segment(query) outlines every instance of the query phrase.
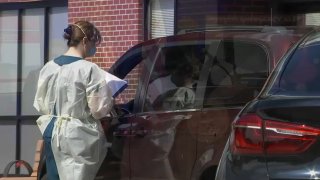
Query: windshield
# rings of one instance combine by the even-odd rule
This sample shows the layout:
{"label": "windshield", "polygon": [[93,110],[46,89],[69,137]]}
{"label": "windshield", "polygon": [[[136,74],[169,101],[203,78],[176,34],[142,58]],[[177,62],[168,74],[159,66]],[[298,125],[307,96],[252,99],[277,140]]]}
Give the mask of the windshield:
{"label": "windshield", "polygon": [[296,49],[292,54],[286,62],[279,67],[279,71],[271,84],[269,89],[265,95],[274,95],[297,96],[320,96],[320,51],[319,34],[316,34],[303,43],[304,44]]}

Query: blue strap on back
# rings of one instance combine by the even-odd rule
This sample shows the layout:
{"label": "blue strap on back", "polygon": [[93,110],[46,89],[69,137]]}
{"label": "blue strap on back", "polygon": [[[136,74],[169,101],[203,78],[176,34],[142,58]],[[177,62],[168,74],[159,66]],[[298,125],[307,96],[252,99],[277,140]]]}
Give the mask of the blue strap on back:
{"label": "blue strap on back", "polygon": [[77,61],[82,59],[83,58],[73,56],[69,56],[64,55],[60,56],[55,59],[54,58],[54,62],[60,66],[61,66],[65,65],[70,64]]}

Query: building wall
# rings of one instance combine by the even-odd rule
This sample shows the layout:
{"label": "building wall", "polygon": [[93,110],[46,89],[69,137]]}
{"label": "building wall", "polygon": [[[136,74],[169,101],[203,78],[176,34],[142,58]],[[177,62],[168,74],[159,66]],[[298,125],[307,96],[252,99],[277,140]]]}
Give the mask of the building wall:
{"label": "building wall", "polygon": [[177,0],[177,28],[178,32],[184,29],[200,28],[204,28],[209,26],[222,25],[279,25],[286,26],[299,25],[304,16],[298,16],[293,14],[289,14],[282,12],[281,13],[282,9],[278,9],[279,3],[271,3],[271,1],[261,0],[192,0]]}
{"label": "building wall", "polygon": [[[103,37],[103,41],[97,49],[97,52],[94,58],[91,58],[91,61],[97,63],[98,65],[106,70],[125,52],[131,47],[143,41],[143,0],[68,0],[69,23],[73,23],[79,20],[87,20],[95,24],[98,29],[100,30]],[[126,78],[129,82],[129,86],[123,94],[119,97],[118,101],[126,101],[133,98],[137,84],[137,70]]]}
{"label": "building wall", "polygon": [[[144,37],[143,26],[144,23],[143,18],[143,0],[68,0],[68,15],[69,17],[68,22],[73,23],[80,20],[86,20],[92,22],[100,30],[103,37],[103,41],[97,49],[97,52],[94,58],[88,59],[90,60],[106,70],[108,70],[115,61],[131,47],[143,41]],[[133,71],[126,79],[129,83],[129,87],[121,94],[117,100],[120,102],[125,102],[134,97],[137,82],[138,70]],[[25,2],[38,1],[36,0],[0,0],[0,3],[13,2]],[[60,32],[64,32],[62,28]]]}

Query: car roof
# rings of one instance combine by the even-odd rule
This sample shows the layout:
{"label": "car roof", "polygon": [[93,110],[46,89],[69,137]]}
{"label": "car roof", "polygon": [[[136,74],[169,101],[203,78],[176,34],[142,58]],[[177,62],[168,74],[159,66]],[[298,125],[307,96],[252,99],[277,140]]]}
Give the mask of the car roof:
{"label": "car roof", "polygon": [[275,38],[282,37],[286,37],[288,41],[290,37],[300,37],[309,32],[315,29],[312,27],[290,27],[256,26],[220,26],[218,27],[202,29],[195,29],[180,31],[180,34],[176,35],[158,38],[146,41],[139,45],[146,46],[151,45],[157,43],[165,42],[165,43],[181,41],[204,40],[209,40],[232,39],[239,39],[254,40],[264,42],[270,42]]}
{"label": "car roof", "polygon": [[177,35],[162,37],[145,41],[136,45],[131,48],[118,59],[112,66],[109,70],[110,73],[113,74],[122,79],[138,64],[141,62],[142,58],[141,50],[145,47],[164,44],[179,42],[200,41],[227,40],[238,40],[253,41],[264,45],[270,49],[273,54],[272,61],[274,66],[279,58],[295,43],[305,34],[310,31],[314,30],[314,27],[307,27],[303,28],[299,27],[280,27],[258,26],[232,26],[230,27],[219,27],[203,29],[198,29],[186,30]]}

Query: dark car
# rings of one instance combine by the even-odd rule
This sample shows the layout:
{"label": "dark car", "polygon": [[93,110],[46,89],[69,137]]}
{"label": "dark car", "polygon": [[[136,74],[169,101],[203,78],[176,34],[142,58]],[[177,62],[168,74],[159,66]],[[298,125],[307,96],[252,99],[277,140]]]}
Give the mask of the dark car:
{"label": "dark car", "polygon": [[144,179],[148,180],[157,179],[179,179],[184,180],[213,179],[221,155],[231,129],[230,125],[234,118],[245,104],[256,96],[261,89],[270,72],[283,54],[296,42],[302,37],[305,32],[294,29],[286,29],[274,27],[235,27],[227,29],[223,28],[204,31],[188,32],[184,34],[150,40],[137,45],[129,50],[110,68],[109,72],[123,79],[131,72],[139,75],[135,98],[127,103],[116,105],[111,117],[112,121],[110,126],[106,126],[106,135],[110,145],[106,158],[99,171],[96,179]]}
{"label": "dark car", "polygon": [[232,124],[232,131],[224,152],[220,162],[216,178],[218,180],[249,180],[298,179],[320,179],[320,144],[319,140],[320,134],[320,55],[320,30],[315,30],[304,38],[291,49],[278,64],[259,96],[247,104],[239,114]]}

